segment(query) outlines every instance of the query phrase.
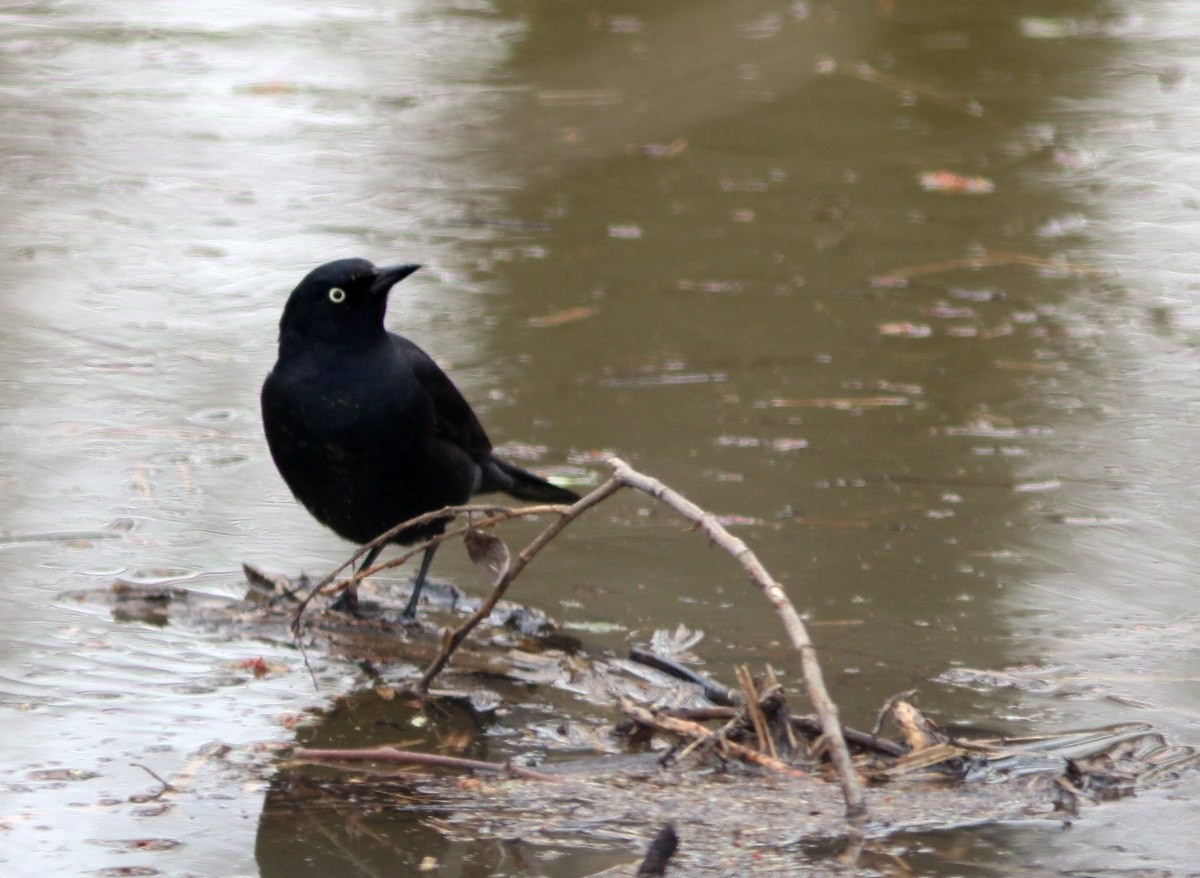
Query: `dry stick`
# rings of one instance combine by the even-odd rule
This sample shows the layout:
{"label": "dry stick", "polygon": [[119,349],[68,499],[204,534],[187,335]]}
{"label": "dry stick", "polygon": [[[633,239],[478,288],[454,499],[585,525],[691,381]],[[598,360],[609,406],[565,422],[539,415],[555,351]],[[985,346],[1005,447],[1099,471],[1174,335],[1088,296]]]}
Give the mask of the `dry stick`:
{"label": "dry stick", "polygon": [[351,749],[297,748],[292,753],[293,759],[320,762],[354,762],[367,761],[425,765],[467,770],[483,770],[501,773],[508,772],[525,779],[552,782],[559,782],[563,778],[509,764],[501,764],[419,752],[401,750],[391,747]]}
{"label": "dry stick", "polygon": [[[657,730],[702,741],[713,737],[713,732],[704,726],[693,722],[655,713],[624,698],[620,702],[621,710],[638,723]],[[805,778],[811,776],[782,761],[756,749],[725,739],[721,739],[721,746],[738,758],[758,765],[769,770],[792,777]]]}
{"label": "dry stick", "polygon": [[848,816],[857,817],[866,814],[863,793],[855,773],[843,734],[837,708],[826,690],[814,646],[803,623],[781,585],[773,579],[755,555],[742,541],[728,532],[715,517],[657,480],[637,472],[619,458],[611,457],[608,462],[614,471],[614,480],[644,492],[663,502],[696,524],[712,541],[732,555],[748,573],[752,581],[773,605],[782,622],[792,644],[798,653],[808,695],[822,723],[823,733],[830,745],[831,758],[841,786]]}
{"label": "dry stick", "polygon": [[441,651],[425,671],[416,687],[419,692],[426,692],[431,682],[444,667],[453,653],[471,631],[481,622],[489,616],[508,588],[524,568],[540,550],[568,525],[589,509],[624,486],[615,476],[560,513],[560,517],[553,522],[513,558],[509,567],[494,585],[492,593],[472,615],[457,628],[446,632]]}

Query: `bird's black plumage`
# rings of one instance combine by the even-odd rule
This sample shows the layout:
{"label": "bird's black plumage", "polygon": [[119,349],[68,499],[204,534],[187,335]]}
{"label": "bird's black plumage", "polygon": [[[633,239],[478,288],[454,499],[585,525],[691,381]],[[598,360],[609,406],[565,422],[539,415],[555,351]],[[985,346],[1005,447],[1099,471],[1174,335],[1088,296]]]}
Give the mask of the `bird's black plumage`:
{"label": "bird's black plumage", "polygon": [[[384,320],[390,288],[420,267],[412,264],[378,267],[363,259],[342,259],[322,265],[309,273],[291,293],[281,317],[278,359],[262,387],[261,406],[267,441],[276,466],[293,493],[316,519],[349,541],[363,545],[403,521],[448,505],[465,504],[473,494],[500,491],[530,502],[572,503],[579,497],[493,455],[491,443],[473,410],[436,362],[409,340],[385,329]],[[442,532],[447,522],[443,520],[404,530],[391,541],[405,545]],[[404,615],[413,617],[434,549],[427,549]],[[378,548],[364,558],[364,569],[378,557]]]}

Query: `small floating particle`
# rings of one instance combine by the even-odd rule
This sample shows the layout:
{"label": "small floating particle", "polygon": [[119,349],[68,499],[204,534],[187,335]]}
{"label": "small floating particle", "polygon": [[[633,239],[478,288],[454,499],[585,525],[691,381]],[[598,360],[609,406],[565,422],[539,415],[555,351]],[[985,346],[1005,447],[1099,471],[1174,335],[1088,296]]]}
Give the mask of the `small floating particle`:
{"label": "small floating particle", "polygon": [[873,390],[906,394],[911,395],[923,395],[923,388],[920,384],[895,382],[883,380],[875,381],[847,381],[841,385],[847,390]]}
{"label": "small floating particle", "polygon": [[1120,526],[1129,524],[1130,520],[1126,518],[1111,517],[1100,515],[1093,516],[1060,514],[1056,513],[1045,516],[1047,520],[1070,526],[1083,527],[1099,527]]}
{"label": "small floating particle", "polygon": [[270,673],[271,669],[262,657],[258,657],[250,659],[245,659],[238,663],[238,667],[242,670],[251,672],[256,679],[260,679],[265,677]]}
{"label": "small floating particle", "polygon": [[238,92],[251,95],[274,95],[295,93],[300,90],[296,84],[277,80],[264,82],[247,84],[234,90]]}
{"label": "small floating particle", "polygon": [[918,176],[921,187],[926,191],[952,195],[965,194],[969,195],[990,194],[994,192],[995,187],[992,181],[983,177],[969,177],[946,171],[925,171]]}
{"label": "small floating particle", "polygon": [[918,324],[905,321],[893,323],[879,324],[878,331],[881,335],[914,338],[926,338],[932,336],[932,330],[930,326],[925,324]]}
{"label": "small floating particle", "polygon": [[952,436],[963,436],[983,438],[1007,438],[1031,435],[1049,435],[1054,432],[1051,428],[1043,426],[1018,427],[1008,422],[1001,423],[985,418],[980,418],[965,424],[931,428],[931,433]]}
{"label": "small floating particle", "polygon": [[808,441],[803,439],[787,438],[774,439],[771,443],[771,448],[776,451],[787,451],[807,449],[809,445]]}
{"label": "small floating particle", "polygon": [[707,279],[698,280],[688,279],[680,279],[675,282],[675,288],[683,292],[698,291],[708,293],[739,293],[745,291],[745,285],[742,281]]}
{"label": "small floating particle", "polygon": [[30,771],[29,778],[36,781],[51,781],[55,782],[70,781],[82,781],[94,779],[101,776],[98,772],[82,769],[49,769]]}
{"label": "small floating particle", "polygon": [[620,92],[607,89],[600,89],[592,90],[581,89],[577,90],[546,90],[538,92],[536,98],[539,103],[546,105],[577,106],[594,106],[620,104],[623,99]]}
{"label": "small floating particle", "polygon": [[693,384],[726,381],[729,377],[724,373],[671,373],[667,374],[609,378],[601,381],[599,386],[610,387],[640,387]]}
{"label": "small floating particle", "polygon": [[996,368],[1015,371],[1038,372],[1052,373],[1067,371],[1069,367],[1061,361],[1040,362],[1007,360],[997,360],[993,362]]}
{"label": "small floating particle", "polygon": [[797,438],[782,438],[771,440],[764,440],[756,437],[740,436],[721,436],[716,438],[715,444],[722,447],[751,448],[768,447],[776,451],[789,451],[809,448],[808,440]]}
{"label": "small floating particle", "polygon": [[723,526],[753,526],[767,524],[762,519],[758,518],[734,514],[716,516],[718,521]]}
{"label": "small floating particle", "polygon": [[1022,482],[1017,483],[1012,486],[1012,491],[1018,493],[1033,493],[1052,492],[1062,489],[1062,482],[1057,479],[1046,479],[1046,480]]}
{"label": "small floating particle", "polygon": [[608,226],[608,236],[612,238],[625,239],[639,239],[643,236],[641,227],[635,224],[613,224]]}
{"label": "small floating particle", "polygon": [[688,141],[684,138],[677,138],[669,143],[663,144],[646,143],[636,146],[635,150],[645,156],[658,159],[669,159],[677,156],[687,149]]}
{"label": "small floating particle", "polygon": [[594,308],[587,306],[575,306],[555,313],[529,318],[528,325],[540,328],[557,326],[591,317],[595,312]]}
{"label": "small floating particle", "polygon": [[630,15],[615,15],[608,18],[608,28],[611,33],[637,33],[642,31],[644,26],[644,21],[640,18]]}
{"label": "small floating particle", "polygon": [[816,398],[798,399],[772,399],[763,401],[759,406],[769,408],[797,408],[804,407],[848,410],[902,406],[908,405],[911,401],[905,396],[875,396],[869,397]]}
{"label": "small floating particle", "polygon": [[978,317],[975,309],[965,306],[953,306],[943,302],[940,302],[929,308],[923,308],[920,312],[922,316],[939,319],[958,319],[969,320]]}
{"label": "small floating particle", "polygon": [[721,436],[716,438],[715,442],[718,446],[727,447],[758,447],[762,444],[761,440],[755,437],[727,436]]}

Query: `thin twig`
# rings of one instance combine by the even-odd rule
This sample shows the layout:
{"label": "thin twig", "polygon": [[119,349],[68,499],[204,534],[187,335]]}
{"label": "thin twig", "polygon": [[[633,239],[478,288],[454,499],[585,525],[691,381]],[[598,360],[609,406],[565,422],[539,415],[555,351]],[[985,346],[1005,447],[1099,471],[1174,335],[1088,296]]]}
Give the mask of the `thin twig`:
{"label": "thin twig", "polygon": [[450,506],[415,517],[397,525],[360,547],[344,562],[314,585],[296,607],[291,625],[293,636],[298,639],[303,615],[312,599],[335,581],[340,574],[377,546],[386,544],[402,531],[434,521],[459,516],[481,514],[489,517],[438,534],[418,543],[402,555],[364,571],[360,571],[338,586],[345,588],[381,571],[397,567],[429,547],[460,536],[470,527],[485,529],[509,520],[555,513],[562,514],[569,506],[554,504],[515,508],[493,505],[468,505]]}
{"label": "thin twig", "polygon": [[552,782],[559,782],[563,778],[510,764],[503,764],[428,753],[401,750],[393,747],[379,747],[360,749],[295,748],[292,754],[294,759],[321,763],[336,762],[359,762],[366,761],[433,766],[463,770],[480,770],[501,773],[507,772],[524,779]]}
{"label": "thin twig", "polygon": [[299,617],[297,616],[294,622],[293,634],[295,644],[301,655],[304,666],[308,672],[312,681],[315,690],[319,690],[320,686],[317,677],[309,659],[307,650],[298,627]]}
{"label": "thin twig", "polygon": [[510,585],[537,553],[568,525],[589,509],[624,486],[615,476],[561,512],[559,517],[533,539],[512,561],[509,567],[496,583],[491,594],[475,612],[456,629],[447,630],[440,653],[426,669],[416,687],[418,691],[424,692],[468,634],[481,622],[489,616]]}
{"label": "thin twig", "polygon": [[143,764],[139,763],[129,763],[133,767],[140,768],[148,774],[161,785],[161,789],[148,798],[157,799],[169,792],[176,792],[175,787],[150,768]]}

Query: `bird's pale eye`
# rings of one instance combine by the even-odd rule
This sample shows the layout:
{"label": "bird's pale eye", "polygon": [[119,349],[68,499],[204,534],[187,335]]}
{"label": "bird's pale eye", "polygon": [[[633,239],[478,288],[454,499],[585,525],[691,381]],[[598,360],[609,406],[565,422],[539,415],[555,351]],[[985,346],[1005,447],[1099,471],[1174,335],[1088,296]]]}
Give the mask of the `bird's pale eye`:
{"label": "bird's pale eye", "polygon": [[329,289],[328,296],[330,301],[336,304],[342,303],[346,298],[346,293],[342,288],[334,287]]}

